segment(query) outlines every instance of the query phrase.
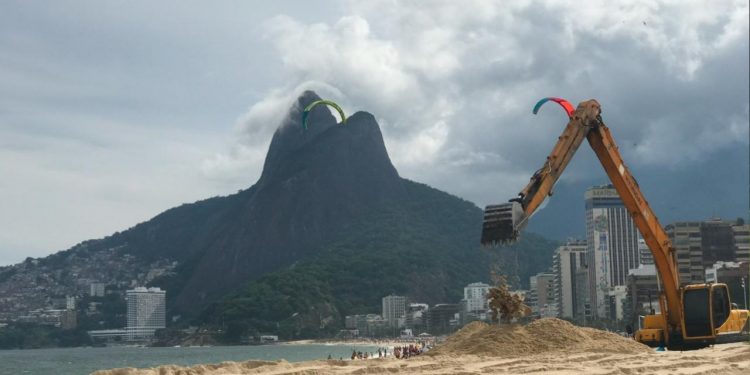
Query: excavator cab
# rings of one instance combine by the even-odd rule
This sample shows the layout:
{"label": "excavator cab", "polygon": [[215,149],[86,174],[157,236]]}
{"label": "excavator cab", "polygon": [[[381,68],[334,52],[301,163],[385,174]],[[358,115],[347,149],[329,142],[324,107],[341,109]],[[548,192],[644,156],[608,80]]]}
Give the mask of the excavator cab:
{"label": "excavator cab", "polygon": [[716,330],[724,324],[730,316],[731,306],[727,285],[723,284],[697,284],[684,287],[682,295],[683,317],[682,321],[683,329],[683,339],[696,342],[703,340],[708,340],[713,341],[716,337]]}
{"label": "excavator cab", "polygon": [[729,317],[731,310],[731,303],[728,288],[725,284],[715,284],[711,285],[712,313],[713,328],[717,329],[725,323]]}

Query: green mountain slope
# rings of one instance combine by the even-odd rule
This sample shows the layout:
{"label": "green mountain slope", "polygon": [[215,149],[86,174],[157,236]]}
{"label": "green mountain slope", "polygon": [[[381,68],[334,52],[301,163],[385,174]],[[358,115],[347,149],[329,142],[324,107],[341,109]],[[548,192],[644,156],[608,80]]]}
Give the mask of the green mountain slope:
{"label": "green mountain slope", "polygon": [[463,287],[471,282],[488,281],[491,267],[498,264],[510,278],[527,282],[530,276],[549,267],[556,243],[529,233],[515,246],[506,248],[483,249],[478,245],[482,216],[481,210],[471,203],[421,184],[403,180],[406,195],[404,199],[383,205],[351,225],[334,241],[313,256],[300,260],[291,267],[272,273],[252,282],[220,303],[213,305],[203,313],[203,321],[228,325],[234,338],[249,334],[275,332],[286,338],[305,338],[333,334],[343,327],[343,316],[353,314],[380,313],[382,297],[392,293],[408,296],[411,301],[430,303],[456,303],[462,298]]}

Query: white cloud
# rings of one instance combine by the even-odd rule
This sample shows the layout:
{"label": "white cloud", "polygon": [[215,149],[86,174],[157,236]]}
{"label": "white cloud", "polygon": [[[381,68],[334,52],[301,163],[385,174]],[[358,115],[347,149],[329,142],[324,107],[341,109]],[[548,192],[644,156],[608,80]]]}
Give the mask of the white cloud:
{"label": "white cloud", "polygon": [[[746,103],[749,96],[733,76],[716,68],[729,61],[747,64],[747,2],[723,1],[706,8],[704,3],[676,1],[591,2],[553,1],[500,3],[491,1],[436,1],[427,6],[416,2],[373,1],[351,2],[335,23],[308,23],[286,16],[273,17],[265,24],[266,36],[275,46],[289,81],[247,112],[242,144],[255,145],[255,139],[268,139],[269,130],[279,122],[270,119],[290,101],[288,88],[305,81],[325,82],[336,88],[336,99],[373,113],[379,119],[392,159],[403,176],[420,180],[484,203],[497,189],[470,189],[449,175],[467,170],[493,178],[494,184],[530,173],[540,165],[562,129],[565,119],[551,107],[534,119],[529,111],[538,98],[549,95],[564,96],[575,102],[593,97],[602,101],[609,124],[626,150],[633,149],[632,161],[641,164],[679,166],[726,147],[746,143],[747,112],[735,103]],[[730,110],[715,117],[711,125],[690,118],[698,108],[705,112]],[[727,91],[707,100],[706,85],[724,85]],[[683,147],[700,137],[705,138],[699,147]],[[714,101],[725,101],[721,108],[712,108]],[[571,176],[586,174],[571,167]],[[680,149],[680,156],[663,151]],[[747,73],[739,74],[747,87]]]}
{"label": "white cloud", "polygon": [[0,214],[0,265],[64,249],[80,241],[121,231],[172,206],[249,187],[258,178],[251,173],[257,167],[246,161],[266,152],[252,145],[237,149],[233,157],[211,159],[218,151],[225,150],[232,126],[238,114],[279,84],[278,77],[282,72],[272,48],[259,37],[262,22],[277,13],[327,20],[335,5],[326,0],[308,4],[283,2],[261,4],[241,2],[206,5],[192,2],[129,3],[123,4],[66,0],[54,3],[0,2],[0,117],[0,192],[4,197]]}
{"label": "white cloud", "polygon": [[[605,117],[629,163],[679,169],[730,148],[748,148],[748,0],[704,2],[694,1],[522,1],[500,2],[492,0],[419,2],[390,0],[335,3],[243,3],[208,7],[166,3],[157,6],[63,3],[39,5],[28,3],[0,4],[0,172],[6,177],[0,191],[12,201],[0,213],[0,251],[52,249],[119,230],[175,204],[248,187],[258,178],[271,136],[297,95],[309,88],[340,103],[348,115],[359,109],[373,113],[380,123],[389,152],[401,175],[426,183],[481,204],[515,194],[544,159],[564,126],[565,116],[552,105],[533,117],[530,109],[541,96],[563,96],[574,102],[595,97],[602,103]],[[583,149],[564,178],[590,176],[594,157]],[[32,211],[24,202],[39,202]]]}
{"label": "white cloud", "polygon": [[[0,186],[0,194],[3,198],[3,208],[0,214],[0,226],[4,229],[0,235],[0,263],[64,249],[88,238],[105,236],[119,230],[124,230],[169,208],[187,201],[202,199],[213,194],[208,186],[194,184],[194,165],[207,156],[192,134],[182,134],[178,129],[168,130],[152,127],[139,127],[96,117],[39,115],[33,118],[38,122],[58,126],[58,132],[41,132],[5,121],[0,115],[0,123],[3,127],[3,137],[0,141],[0,175],[7,177]],[[80,231],[85,231],[89,237],[83,237]]]}
{"label": "white cloud", "polygon": [[239,118],[234,126],[235,139],[227,153],[216,153],[210,158],[203,160],[200,166],[201,171],[206,178],[234,186],[256,180],[260,176],[265,158],[273,133],[283,120],[301,92],[308,90],[314,90],[320,95],[334,99],[346,110],[346,102],[338,89],[326,83],[313,81],[307,81],[296,86],[273,90],[261,100],[251,106],[248,111]]}

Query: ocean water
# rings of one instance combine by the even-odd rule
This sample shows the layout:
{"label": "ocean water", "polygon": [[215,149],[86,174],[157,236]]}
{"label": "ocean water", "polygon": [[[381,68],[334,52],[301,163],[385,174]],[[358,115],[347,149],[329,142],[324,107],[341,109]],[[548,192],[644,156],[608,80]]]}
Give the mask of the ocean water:
{"label": "ocean water", "polygon": [[189,365],[227,361],[270,360],[284,359],[290,362],[324,359],[330,354],[332,358],[349,358],[353,349],[360,351],[376,352],[378,347],[374,346],[305,344],[301,345],[276,345],[160,348],[136,347],[71,348],[16,350],[0,350],[0,375],[36,374],[65,375],[76,375],[89,374],[95,370],[123,367],[151,367],[168,364]]}

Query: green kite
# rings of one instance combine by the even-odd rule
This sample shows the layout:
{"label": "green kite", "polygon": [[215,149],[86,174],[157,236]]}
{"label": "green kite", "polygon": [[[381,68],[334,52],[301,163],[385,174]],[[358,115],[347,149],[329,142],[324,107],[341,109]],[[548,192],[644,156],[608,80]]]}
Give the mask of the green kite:
{"label": "green kite", "polygon": [[311,103],[303,110],[302,119],[302,124],[304,129],[308,129],[307,123],[307,119],[310,111],[316,106],[320,104],[325,104],[335,109],[340,115],[342,120],[341,121],[342,125],[346,123],[346,117],[343,111],[339,105],[332,101],[322,99],[324,100],[317,100]]}

